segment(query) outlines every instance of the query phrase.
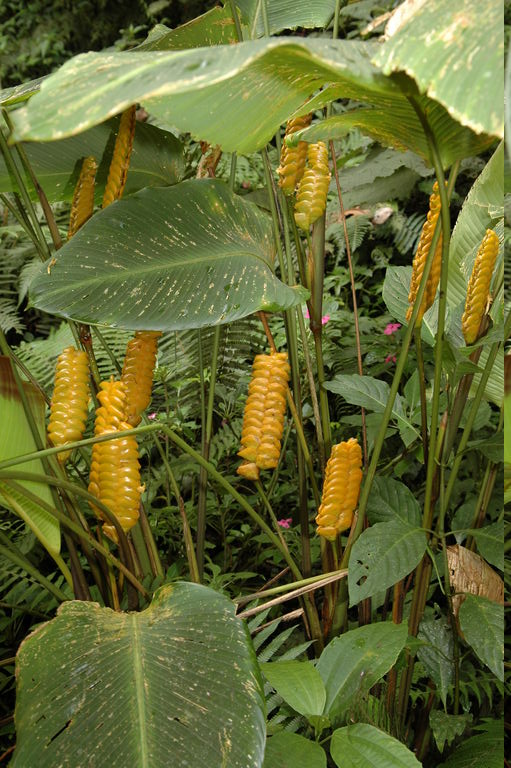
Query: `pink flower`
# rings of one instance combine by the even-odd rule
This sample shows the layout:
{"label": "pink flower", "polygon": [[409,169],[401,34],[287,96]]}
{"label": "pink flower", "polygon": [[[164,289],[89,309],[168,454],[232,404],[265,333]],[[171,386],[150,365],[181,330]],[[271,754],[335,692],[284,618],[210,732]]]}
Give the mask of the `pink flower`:
{"label": "pink flower", "polygon": [[383,332],[386,335],[391,335],[397,331],[401,326],[401,324],[397,323],[388,323],[386,327]]}
{"label": "pink flower", "polygon": [[310,316],[309,311],[310,310],[306,309],[304,315],[304,316],[306,319],[310,319]]}
{"label": "pink flower", "polygon": [[387,363],[391,362],[396,363],[396,356],[394,355],[388,355],[385,359],[385,363]]}
{"label": "pink flower", "polygon": [[330,319],[330,315],[326,315],[322,317],[322,325],[325,325]]}
{"label": "pink flower", "polygon": [[290,526],[292,522],[292,518],[285,518],[287,519],[282,519],[277,521],[278,525],[282,527],[283,528],[288,529]]}
{"label": "pink flower", "polygon": [[148,414],[147,418],[149,419],[147,420],[152,420],[156,419],[157,415],[157,413],[155,412]]}

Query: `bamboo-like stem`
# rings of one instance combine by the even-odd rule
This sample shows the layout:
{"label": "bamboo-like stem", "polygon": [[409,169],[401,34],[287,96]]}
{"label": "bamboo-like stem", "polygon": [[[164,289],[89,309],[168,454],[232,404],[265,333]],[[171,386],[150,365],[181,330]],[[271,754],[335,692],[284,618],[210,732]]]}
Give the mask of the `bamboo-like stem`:
{"label": "bamboo-like stem", "polygon": [[325,380],[325,375],[322,345],[322,315],[324,268],[325,238],[325,213],[313,224],[310,248],[310,257],[312,261],[312,272],[310,310],[310,325],[314,340],[316,359],[320,410],[323,439],[323,446],[319,445],[320,453],[322,449],[326,460],[330,454],[332,442],[328,398],[328,394],[324,386]]}
{"label": "bamboo-like stem", "polygon": [[[361,350],[359,321],[358,314],[358,307],[353,266],[345,213],[337,165],[333,139],[329,144],[337,190],[344,235],[347,260],[349,269],[353,308],[353,313],[357,354],[357,363],[359,375],[363,375],[362,355]],[[366,426],[365,410],[362,406],[361,410],[364,468],[367,468],[368,462],[367,431]],[[337,0],[336,7],[336,21],[338,26],[338,8],[339,0]],[[334,39],[337,35],[337,31],[334,24]]]}
{"label": "bamboo-like stem", "polygon": [[424,361],[421,334],[421,327],[414,328],[414,335],[417,358],[417,366],[419,382],[421,413],[421,427],[424,461],[426,467],[428,464],[428,436],[427,413],[427,408],[426,391]]}
{"label": "bamboo-like stem", "polygon": [[[318,443],[322,445],[324,444],[321,422],[321,417],[319,407],[319,403],[316,390],[312,365],[312,361],[308,345],[307,332],[303,315],[300,306],[297,310],[298,325],[302,342],[302,349],[304,356],[306,367],[312,406],[315,422],[316,430],[318,437]],[[324,455],[320,453],[320,462],[322,459],[321,469],[323,475],[325,468],[325,459]]]}
{"label": "bamboo-like stem", "polygon": [[229,0],[229,4],[231,12],[232,17],[235,25],[235,28],[238,40],[240,43],[243,39],[243,35],[241,26],[236,6],[234,0]]}
{"label": "bamboo-like stem", "polygon": [[255,485],[256,489],[269,515],[276,532],[281,542],[283,548],[284,548],[289,552],[288,547],[283,535],[275,514],[267,496],[264,491],[264,489],[260,480],[256,480]]}

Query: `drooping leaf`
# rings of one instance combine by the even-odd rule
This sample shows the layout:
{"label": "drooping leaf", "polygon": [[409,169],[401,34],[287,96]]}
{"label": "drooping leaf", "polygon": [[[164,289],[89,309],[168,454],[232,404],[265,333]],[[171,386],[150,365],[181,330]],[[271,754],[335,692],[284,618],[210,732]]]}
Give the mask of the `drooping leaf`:
{"label": "drooping leaf", "polygon": [[180,50],[201,47],[237,43],[238,39],[230,7],[228,3],[224,8],[216,7],[180,26],[174,29],[169,28],[162,24],[158,24],[150,32],[146,40],[136,47],[136,51],[159,51]]}
{"label": "drooping leaf", "polygon": [[500,570],[504,570],[504,521],[502,520],[476,529],[468,530],[466,534],[471,535],[475,538],[478,549],[483,558]]}
{"label": "drooping leaf", "polygon": [[379,49],[373,60],[388,74],[403,70],[416,81],[420,91],[443,104],[460,123],[468,126],[477,133],[486,133],[503,138],[504,39],[502,32],[502,8],[498,2],[482,3],[478,0],[451,0],[447,5],[441,0],[429,0],[425,3],[406,0],[397,10],[385,29],[387,40]]}
{"label": "drooping leaf", "polygon": [[262,765],[265,739],[264,701],[259,671],[246,628],[234,613],[233,604],[223,596],[199,585],[180,582],[159,589],[148,608],[140,613],[118,613],[91,603],[73,601],[63,605],[56,618],[39,628],[23,642],[17,657],[18,694],[16,708],[17,745],[11,765],[15,767],[33,765],[48,768],[58,765],[95,765],[155,767],[179,763],[204,768],[214,765],[237,768]]}
{"label": "drooping leaf", "polygon": [[443,752],[446,741],[449,746],[455,738],[462,735],[472,720],[472,715],[468,713],[461,715],[451,715],[439,710],[433,710],[429,716],[429,721],[434,737],[435,741],[440,752]]}
{"label": "drooping leaf", "polygon": [[413,571],[420,561],[425,551],[427,542],[425,532],[421,529],[413,526],[401,519],[396,518],[387,522],[378,523],[366,529],[355,542],[351,553],[348,576],[348,583],[350,599],[350,605],[354,605],[364,599],[382,591],[393,585]]}
{"label": "drooping leaf", "polygon": [[272,686],[293,709],[306,716],[311,715],[322,715],[326,699],[326,693],[324,683],[317,669],[308,661],[278,661],[261,664],[261,670]]}
{"label": "drooping leaf", "polygon": [[331,719],[347,711],[357,698],[366,693],[394,664],[406,641],[407,629],[405,624],[397,625],[390,622],[382,622],[364,626],[347,632],[331,641],[323,651],[316,667],[324,682],[327,692],[325,712]]}
{"label": "drooping leaf", "polygon": [[[274,35],[286,30],[291,30],[299,27],[307,29],[324,28],[333,17],[335,6],[335,0],[273,0],[267,6],[269,34]],[[256,0],[237,0],[236,4],[241,13],[242,20],[248,25],[250,38],[261,37],[265,35],[263,19],[262,4]]]}
{"label": "drooping leaf", "polygon": [[[6,357],[0,356],[0,412],[2,416],[0,432],[0,461],[9,459],[38,450],[30,428],[12,370],[10,360]],[[60,527],[58,521],[36,503],[10,487],[3,486],[4,491],[16,501],[17,513],[22,514],[23,519],[46,549],[51,553],[56,554],[60,553]],[[43,445],[45,444],[45,402],[40,392],[30,383],[24,381],[23,385],[30,408]],[[16,481],[26,490],[40,498],[43,503],[53,506],[53,498],[49,486],[27,480]],[[19,471],[37,474],[44,474],[43,462],[39,459],[34,459],[15,467]],[[0,502],[9,509],[11,505],[2,492],[2,487],[0,483]]]}
{"label": "drooping leaf", "polygon": [[489,721],[481,726],[475,729],[486,731],[471,737],[456,747],[455,751],[438,768],[486,768],[501,768],[504,760],[504,726],[502,721]]}
{"label": "drooping leaf", "polygon": [[[333,380],[325,382],[324,386],[328,390],[340,395],[348,402],[352,404],[362,406],[368,410],[383,413],[389,398],[390,388],[387,383],[367,375],[361,376],[357,374],[338,374]],[[397,421],[399,428],[408,438],[409,443],[416,437],[419,437],[419,433],[415,426],[406,418],[401,397],[397,394],[391,415]]]}
{"label": "drooping leaf", "polygon": [[417,653],[418,658],[435,684],[445,708],[449,689],[452,683],[454,671],[453,652],[453,641],[452,632],[446,619],[440,618],[428,617],[422,619],[419,627],[418,638],[426,644],[421,645]]}
{"label": "drooping leaf", "polygon": [[86,322],[134,329],[171,330],[209,326],[237,319],[262,309],[271,311],[292,306],[303,300],[303,291],[285,286],[272,274],[273,238],[268,218],[254,206],[231,194],[224,183],[214,180],[191,180],[169,188],[146,189],[99,212],[60,250],[50,271],[44,266],[31,287],[32,303],[46,311]]}
{"label": "drooping leaf", "polygon": [[[84,157],[93,156],[98,164],[96,177],[95,200],[96,206],[101,204],[119,121],[117,117],[76,136],[51,143],[27,143],[24,147],[33,170],[50,203],[71,200]],[[164,186],[175,184],[182,179],[184,172],[183,150],[181,142],[172,134],[149,124],[137,122],[133,148],[124,196],[128,196],[145,187]],[[9,192],[14,188],[2,155],[0,155],[0,192]],[[27,179],[27,186],[35,200],[39,198]],[[15,161],[18,157],[13,153]]]}
{"label": "drooping leaf", "polygon": [[82,54],[72,59],[43,83],[40,92],[29,101],[28,105],[12,113],[16,140],[55,140],[81,132],[122,111],[131,104],[139,102],[152,114],[181,131],[214,144],[220,144],[225,151],[252,152],[264,146],[272,137],[278,127],[316,90],[326,83],[336,83],[344,97],[370,101],[394,98],[405,101],[398,88],[369,62],[374,46],[356,41],[291,38],[282,37],[227,45],[173,52],[153,51],[137,51]]}
{"label": "drooping leaf", "polygon": [[481,661],[489,667],[499,680],[504,680],[504,610],[503,606],[480,596],[467,594],[459,610],[459,618],[460,626],[466,640],[471,646]]}
{"label": "drooping leaf", "polygon": [[338,729],[333,733],[330,748],[332,757],[339,768],[382,768],[420,768],[421,765],[413,753],[402,743],[390,735],[371,725],[364,723],[358,723]]}
{"label": "drooping leaf", "polygon": [[320,745],[298,734],[285,731],[281,731],[267,739],[263,768],[326,768],[327,762],[325,751]]}
{"label": "drooping leaf", "polygon": [[421,525],[421,515],[420,506],[413,493],[405,484],[389,477],[375,477],[372,485],[367,508],[368,518],[371,524],[391,521],[398,518],[417,528]]}

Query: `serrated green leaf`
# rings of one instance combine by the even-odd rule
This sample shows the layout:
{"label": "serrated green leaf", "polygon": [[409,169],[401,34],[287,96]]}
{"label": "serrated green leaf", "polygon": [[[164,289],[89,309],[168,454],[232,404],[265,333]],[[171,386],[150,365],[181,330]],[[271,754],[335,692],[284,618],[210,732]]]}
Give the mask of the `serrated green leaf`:
{"label": "serrated green leaf", "polygon": [[191,180],[169,188],[146,189],[99,212],[59,251],[50,270],[44,266],[30,288],[33,304],[48,312],[94,324],[110,325],[128,329],[177,330],[210,326],[244,317],[258,310],[273,311],[295,305],[303,300],[303,290],[284,285],[272,272],[274,241],[269,219],[253,205],[230,193],[225,184],[215,180]]}
{"label": "serrated green leaf", "polygon": [[494,728],[489,732],[473,736],[459,745],[446,761],[442,763],[438,768],[483,768],[502,768],[504,757],[504,727],[502,721],[497,721]]}
{"label": "serrated green leaf", "polygon": [[367,507],[367,516],[371,524],[386,522],[399,518],[415,528],[420,527],[421,521],[421,510],[418,502],[410,489],[403,483],[388,477],[375,477],[372,485]]}
{"label": "serrated green leaf", "polygon": [[394,519],[387,522],[375,524],[363,531],[353,546],[350,558],[348,578],[350,605],[354,605],[364,599],[382,591],[393,585],[413,571],[420,561],[425,551],[427,542],[425,533],[422,529],[414,527],[401,519]]}
{"label": "serrated green leaf", "polygon": [[286,731],[281,731],[267,739],[263,768],[326,768],[327,762],[326,754],[323,748],[318,744],[300,735]]}
{"label": "serrated green leaf", "polygon": [[139,613],[119,613],[92,603],[73,601],[63,604],[55,619],[43,625],[25,640],[17,655],[18,693],[16,707],[17,744],[11,765],[50,768],[59,765],[138,766],[142,768],[180,764],[206,768],[222,765],[231,768],[251,768],[262,763],[265,741],[264,699],[259,670],[246,628],[234,613],[234,605],[225,597],[200,585],[180,582],[158,589],[149,608]]}
{"label": "serrated green leaf", "polygon": [[439,710],[433,710],[429,716],[429,720],[436,744],[440,752],[443,752],[446,741],[449,746],[455,738],[462,735],[472,720],[472,714],[455,715],[451,715]]}
{"label": "serrated green leaf", "polygon": [[356,703],[356,699],[366,693],[394,664],[406,641],[407,635],[407,628],[405,624],[397,625],[390,622],[381,622],[376,624],[363,626],[347,632],[331,641],[323,651],[316,667],[324,682],[327,692],[327,700],[325,706],[325,712],[331,719],[339,716]]}
{"label": "serrated green leaf", "polygon": [[273,687],[291,707],[301,714],[306,716],[313,715],[322,716],[326,699],[326,691],[322,678],[314,666],[308,661],[277,661],[261,664],[261,669],[264,675]]}
{"label": "serrated green leaf", "polygon": [[453,651],[453,641],[452,632],[445,618],[436,619],[431,617],[422,620],[419,627],[418,639],[426,643],[418,649],[417,656],[436,685],[445,708],[448,692],[452,683],[454,670]]}
{"label": "serrated green leaf", "polygon": [[[327,390],[332,391],[340,395],[349,403],[360,406],[379,413],[384,411],[389,398],[390,388],[387,383],[370,376],[361,376],[357,374],[339,374],[333,380],[325,382],[324,386]],[[406,418],[401,398],[397,395],[393,406],[392,415],[397,422],[400,430],[408,432],[411,436],[419,437],[420,433],[410,421]]]}
{"label": "serrated green leaf", "polygon": [[390,735],[371,725],[363,723],[359,723],[338,729],[332,734],[330,751],[333,759],[339,768],[420,768],[420,764],[414,754],[402,743]]}
{"label": "serrated green leaf", "polygon": [[467,642],[473,649],[481,661],[489,667],[499,680],[503,681],[504,677],[504,610],[503,606],[480,596],[467,594],[459,610],[459,620],[461,629]]}
{"label": "serrated green leaf", "polygon": [[[10,360],[0,355],[0,411],[2,415],[2,425],[0,431],[0,461],[33,452],[37,449],[13,375]],[[17,510],[42,544],[49,552],[56,555],[60,552],[61,537],[59,522],[44,509],[12,488],[4,485],[3,490],[16,501]],[[40,392],[30,383],[24,381],[23,385],[30,408],[43,445],[45,444],[45,401]],[[26,490],[40,498],[42,502],[53,507],[53,498],[49,486],[39,483],[22,480],[17,482]],[[44,467],[41,459],[34,459],[15,468],[33,474],[44,474]],[[2,485],[0,482],[0,502],[9,509],[11,506],[6,497],[2,495]]]}
{"label": "serrated green leaf", "polygon": [[452,0],[447,4],[442,0],[429,0],[425,3],[406,0],[397,10],[386,27],[386,39],[373,59],[388,74],[403,70],[416,81],[420,91],[443,104],[460,123],[468,126],[477,133],[486,133],[502,138],[503,134],[504,39],[502,33],[502,6],[499,2],[482,3],[478,0]]}

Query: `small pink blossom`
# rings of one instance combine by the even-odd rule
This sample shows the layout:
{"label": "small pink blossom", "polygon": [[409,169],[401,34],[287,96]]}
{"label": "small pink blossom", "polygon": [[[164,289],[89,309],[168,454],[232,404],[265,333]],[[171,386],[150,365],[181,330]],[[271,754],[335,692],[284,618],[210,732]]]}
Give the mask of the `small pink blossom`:
{"label": "small pink blossom", "polygon": [[330,315],[326,315],[322,317],[322,325],[324,325],[329,322],[330,318]]}
{"label": "small pink blossom", "polygon": [[309,311],[310,310],[306,309],[304,315],[304,316],[306,319],[310,319],[310,316]]}
{"label": "small pink blossom", "polygon": [[391,362],[396,363],[396,355],[388,355],[385,359],[385,363],[387,363]]}
{"label": "small pink blossom", "polygon": [[397,323],[388,323],[386,327],[383,332],[385,335],[389,335],[389,336],[396,332],[401,326],[401,324]]}
{"label": "small pink blossom", "polygon": [[152,420],[156,419],[157,415],[157,413],[155,412],[151,412],[153,413],[148,414],[147,418],[149,419],[147,420]]}
{"label": "small pink blossom", "polygon": [[283,528],[288,529],[290,526],[292,522],[292,518],[285,518],[287,519],[282,519],[277,521],[278,525],[282,527]]}

